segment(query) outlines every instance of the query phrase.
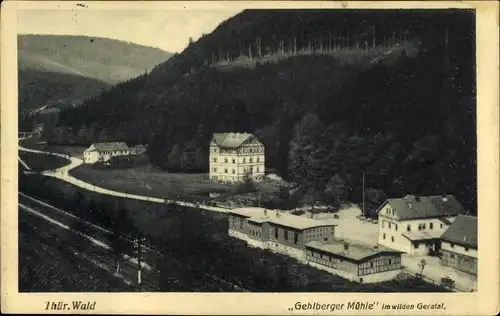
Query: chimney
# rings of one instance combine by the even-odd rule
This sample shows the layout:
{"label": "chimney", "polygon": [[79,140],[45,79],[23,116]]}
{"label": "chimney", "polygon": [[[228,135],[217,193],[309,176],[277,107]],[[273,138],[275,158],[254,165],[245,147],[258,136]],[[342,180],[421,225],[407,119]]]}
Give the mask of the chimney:
{"label": "chimney", "polygon": [[447,195],[442,195],[442,200],[443,202],[447,202],[448,200]]}

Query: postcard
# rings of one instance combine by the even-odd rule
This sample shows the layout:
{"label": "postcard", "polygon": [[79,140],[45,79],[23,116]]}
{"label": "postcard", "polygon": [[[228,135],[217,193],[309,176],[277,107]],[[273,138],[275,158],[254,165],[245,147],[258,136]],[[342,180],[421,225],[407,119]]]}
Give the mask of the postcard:
{"label": "postcard", "polygon": [[1,272],[2,312],[33,314],[337,315],[489,315],[499,313],[499,140],[498,3],[489,1],[438,2],[190,1],[179,2],[127,1],[7,1],[2,3],[1,150]]}

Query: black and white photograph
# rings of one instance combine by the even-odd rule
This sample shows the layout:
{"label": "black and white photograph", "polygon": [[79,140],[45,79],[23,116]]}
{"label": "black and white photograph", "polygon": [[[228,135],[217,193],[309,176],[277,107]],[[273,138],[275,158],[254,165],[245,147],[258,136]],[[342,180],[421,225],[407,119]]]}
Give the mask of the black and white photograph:
{"label": "black and white photograph", "polygon": [[[225,6],[125,9],[100,9],[85,1],[46,9],[17,10],[17,83],[17,139],[17,223],[9,224],[17,227],[17,292],[26,293],[333,293],[425,293],[429,295],[477,293],[479,276],[478,219],[498,209],[498,205],[483,205],[478,213],[478,142],[477,11],[472,8],[403,9],[323,8],[237,7]],[[92,300],[56,299],[45,300],[40,312],[91,312],[100,310]],[[419,310],[447,313],[443,302],[429,300],[429,305],[416,307],[379,304],[379,312],[415,312]],[[349,305],[320,307],[306,299],[282,312],[349,312]]]}

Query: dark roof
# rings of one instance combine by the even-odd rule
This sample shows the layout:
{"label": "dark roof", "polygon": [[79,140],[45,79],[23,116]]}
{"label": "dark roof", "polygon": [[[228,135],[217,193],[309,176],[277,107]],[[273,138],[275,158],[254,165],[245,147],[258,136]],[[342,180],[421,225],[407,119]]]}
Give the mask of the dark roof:
{"label": "dark roof", "polygon": [[454,216],[467,213],[460,203],[451,195],[425,196],[420,196],[407,195],[405,198],[389,199],[379,208],[379,210],[387,203],[389,203],[396,213],[400,220],[404,220],[422,218],[443,217]]}
{"label": "dark roof", "polygon": [[127,150],[130,148],[123,142],[111,142],[107,143],[96,143],[91,145],[86,151],[95,151],[93,150],[102,151],[114,151],[123,150]]}
{"label": "dark roof", "polygon": [[215,143],[218,147],[224,148],[233,149],[239,148],[242,144],[250,138],[254,136],[253,135],[248,133],[215,133],[213,139]]}
{"label": "dark roof", "polygon": [[452,223],[450,227],[442,234],[441,239],[447,241],[472,247],[477,249],[477,217],[463,215],[459,215]]}

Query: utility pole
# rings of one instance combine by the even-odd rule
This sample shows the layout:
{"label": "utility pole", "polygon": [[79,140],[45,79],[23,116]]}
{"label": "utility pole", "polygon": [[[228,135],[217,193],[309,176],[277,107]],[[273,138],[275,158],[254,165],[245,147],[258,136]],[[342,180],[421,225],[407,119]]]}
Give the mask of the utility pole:
{"label": "utility pole", "polygon": [[142,289],[142,280],[141,278],[142,266],[141,264],[143,260],[143,245],[145,241],[145,237],[139,237],[134,240],[134,251],[137,258],[138,263],[137,278],[137,282],[139,291],[143,290]]}
{"label": "utility pole", "polygon": [[362,180],[362,213],[364,217],[365,215],[365,175],[363,171]]}

